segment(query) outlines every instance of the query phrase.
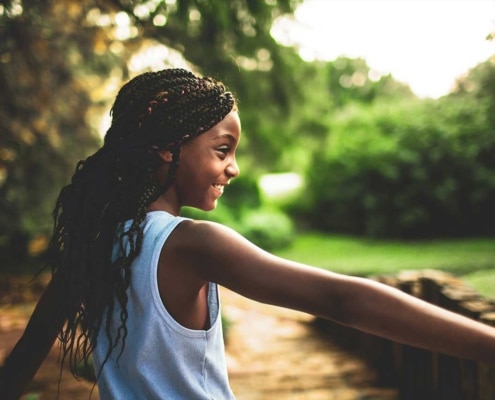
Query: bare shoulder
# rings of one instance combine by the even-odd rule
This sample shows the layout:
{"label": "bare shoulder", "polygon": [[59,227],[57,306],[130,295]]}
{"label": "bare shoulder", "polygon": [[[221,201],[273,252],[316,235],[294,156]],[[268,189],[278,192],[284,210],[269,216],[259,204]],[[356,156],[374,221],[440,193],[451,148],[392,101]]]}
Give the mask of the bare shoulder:
{"label": "bare shoulder", "polygon": [[258,247],[229,227],[217,223],[206,221],[190,220],[186,220],[177,227],[171,238],[172,245],[176,253],[186,258],[191,262],[197,262],[202,266],[206,266],[210,263],[221,264],[238,260],[241,257],[246,257],[252,262],[254,257],[260,259],[265,258],[265,262],[273,256]]}
{"label": "bare shoulder", "polygon": [[319,291],[327,293],[329,288],[337,284],[343,277],[320,269],[281,258],[271,254],[255,245],[238,233],[227,227],[216,223],[201,221],[184,221],[177,228],[173,238],[173,244],[174,250],[183,263],[196,272],[202,279],[215,282],[247,297],[263,302],[310,312],[315,312],[313,301]]}

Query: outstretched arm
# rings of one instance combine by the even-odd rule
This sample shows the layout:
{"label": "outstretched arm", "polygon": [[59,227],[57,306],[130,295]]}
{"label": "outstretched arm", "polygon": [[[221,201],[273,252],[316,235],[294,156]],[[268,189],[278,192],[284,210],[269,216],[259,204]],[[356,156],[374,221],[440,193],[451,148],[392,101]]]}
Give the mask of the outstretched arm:
{"label": "outstretched arm", "polygon": [[337,274],[276,257],[258,248],[228,228],[209,223],[191,222],[177,228],[176,249],[187,266],[204,279],[213,281],[254,300],[302,311],[328,319],[402,343],[464,358],[495,364],[495,329],[486,325],[435,306],[383,284],[367,279]]}
{"label": "outstretched arm", "polygon": [[64,321],[60,321],[57,314],[58,305],[61,300],[59,297],[59,293],[56,289],[56,274],[52,279],[38,302],[23,334],[10,354],[7,358],[2,369],[0,379],[0,391],[2,398],[7,400],[14,399],[19,399],[33,378],[39,367],[52,347],[55,340],[63,325]]}

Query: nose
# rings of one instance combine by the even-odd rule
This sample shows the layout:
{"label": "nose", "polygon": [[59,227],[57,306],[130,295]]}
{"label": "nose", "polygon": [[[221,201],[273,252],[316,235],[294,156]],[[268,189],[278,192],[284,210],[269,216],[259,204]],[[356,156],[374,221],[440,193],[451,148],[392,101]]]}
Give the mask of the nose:
{"label": "nose", "polygon": [[235,178],[236,177],[240,174],[240,170],[237,163],[235,159],[233,158],[231,162],[228,165],[226,169],[226,171],[227,175],[231,178]]}

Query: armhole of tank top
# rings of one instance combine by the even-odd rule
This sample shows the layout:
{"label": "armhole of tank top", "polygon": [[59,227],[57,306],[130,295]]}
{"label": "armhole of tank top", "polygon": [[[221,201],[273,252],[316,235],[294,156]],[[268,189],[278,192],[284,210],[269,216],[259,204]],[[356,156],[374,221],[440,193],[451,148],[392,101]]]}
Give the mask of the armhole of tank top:
{"label": "armhole of tank top", "polygon": [[220,302],[218,289],[218,285],[213,282],[209,282],[208,291],[208,310],[210,321],[210,330],[215,324],[219,320],[220,309]]}
{"label": "armhole of tank top", "polygon": [[151,264],[149,282],[151,294],[155,309],[159,315],[171,329],[184,336],[199,338],[197,337],[203,338],[207,331],[190,329],[183,326],[174,319],[167,309],[161,298],[158,285],[158,280],[157,276],[158,272],[158,265],[162,248],[170,236],[179,224],[188,219],[179,217],[176,221],[169,223],[166,228],[158,236],[154,250],[150,260]]}

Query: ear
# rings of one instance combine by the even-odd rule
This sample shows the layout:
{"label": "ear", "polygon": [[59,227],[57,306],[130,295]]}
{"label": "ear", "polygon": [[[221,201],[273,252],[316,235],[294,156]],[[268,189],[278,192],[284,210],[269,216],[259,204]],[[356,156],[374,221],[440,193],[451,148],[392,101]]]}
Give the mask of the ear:
{"label": "ear", "polygon": [[159,150],[157,153],[161,159],[165,162],[171,162],[173,157],[171,152],[167,150]]}

